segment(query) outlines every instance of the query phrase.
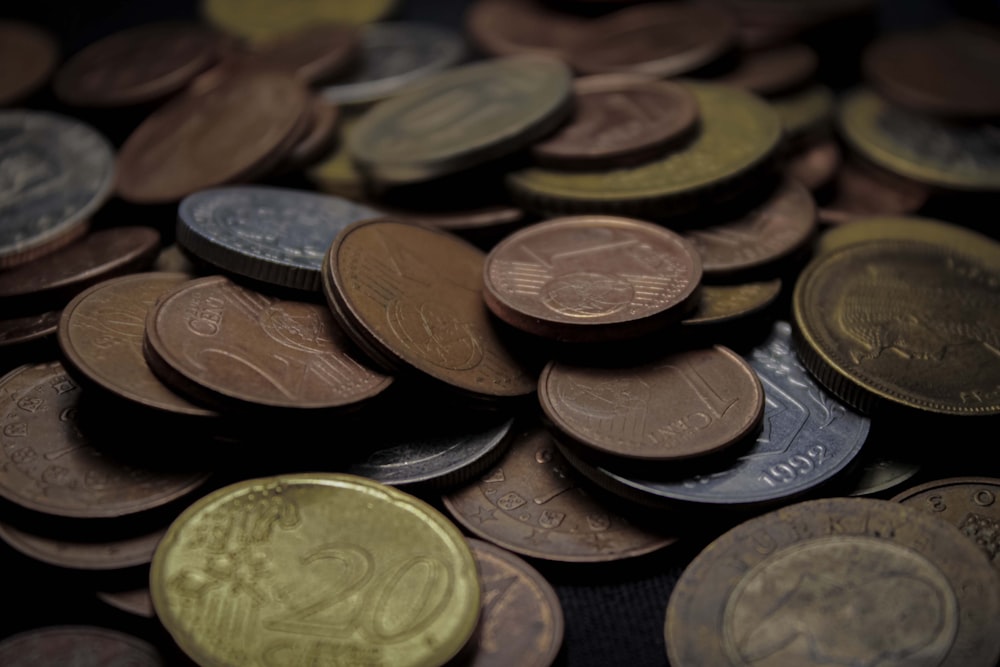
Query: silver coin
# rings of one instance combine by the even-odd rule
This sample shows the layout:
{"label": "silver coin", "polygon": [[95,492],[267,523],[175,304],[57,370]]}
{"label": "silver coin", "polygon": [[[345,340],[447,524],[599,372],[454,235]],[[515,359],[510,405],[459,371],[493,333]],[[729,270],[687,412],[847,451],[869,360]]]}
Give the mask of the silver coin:
{"label": "silver coin", "polygon": [[396,94],[425,78],[459,63],[466,54],[465,44],[461,36],[454,32],[436,25],[417,22],[386,22],[366,26],[362,34],[362,53],[359,66],[350,76],[322,89],[320,93],[327,101],[344,105],[370,103]]}
{"label": "silver coin", "polygon": [[298,190],[259,186],[235,186],[202,190],[187,197],[180,203],[176,242],[187,251],[219,269],[271,284],[311,291],[321,290],[321,269],[324,255],[340,230],[357,220],[382,216],[378,211],[342,198]]}
{"label": "silver coin", "polygon": [[38,111],[13,110],[0,112],[0,268],[16,265],[57,248],[82,234],[90,217],[110,195],[114,184],[115,170],[114,152],[108,141],[91,127],[67,117]]}

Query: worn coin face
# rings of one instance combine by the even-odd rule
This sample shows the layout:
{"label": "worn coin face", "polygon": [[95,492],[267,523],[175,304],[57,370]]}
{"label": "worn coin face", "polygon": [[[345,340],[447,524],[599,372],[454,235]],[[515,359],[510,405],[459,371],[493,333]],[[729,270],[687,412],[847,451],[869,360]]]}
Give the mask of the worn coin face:
{"label": "worn coin face", "polygon": [[779,278],[767,281],[747,283],[735,285],[702,285],[697,306],[683,321],[684,326],[710,325],[741,319],[762,311],[772,304],[780,294],[782,282]]}
{"label": "worn coin face", "polygon": [[819,211],[819,220],[826,225],[837,225],[871,216],[897,216],[915,212],[923,206],[930,196],[932,190],[927,186],[872,166],[849,160],[843,164],[836,174],[833,197]]}
{"label": "worn coin face", "polygon": [[536,0],[477,0],[468,7],[465,16],[466,31],[479,50],[491,56],[506,56],[524,54],[542,55],[568,61],[573,48],[590,34],[587,21],[571,15],[551,11]]}
{"label": "worn coin face", "polygon": [[837,664],[921,667],[958,667],[994,664],[1000,654],[1000,639],[993,631],[993,620],[1000,611],[1000,584],[995,571],[979,550],[945,522],[898,503],[869,499],[837,498],[804,502],[749,520],[716,539],[690,563],[674,588],[666,613],[665,636],[671,666],[706,665],[815,666]]}
{"label": "worn coin face", "polygon": [[78,570],[116,570],[148,564],[151,560],[156,546],[165,532],[165,528],[139,534],[108,539],[88,540],[60,538],[26,531],[12,525],[0,523],[0,538],[10,546],[26,556],[51,565]]}
{"label": "worn coin face", "polygon": [[334,474],[300,474],[243,481],[211,493],[188,508],[172,525],[156,550],[149,578],[156,614],[184,652],[202,666],[300,664],[349,659],[355,663],[418,666],[445,663],[464,646],[476,627],[481,599],[475,561],[460,531],[439,512],[417,498],[364,478]]}
{"label": "worn coin face", "polygon": [[347,140],[351,155],[360,168],[378,181],[397,184],[419,181],[455,172],[516,151],[554,130],[571,113],[571,72],[565,64],[557,60],[531,56],[519,56],[492,60],[464,66],[436,76],[414,91],[380,103],[361,118]]}
{"label": "worn coin face", "polygon": [[51,626],[27,631],[7,638],[0,642],[0,662],[7,667],[53,667],[71,665],[83,667],[97,667],[101,665],[127,665],[131,667],[166,667],[168,661],[152,644],[133,636],[105,628],[88,626]]}
{"label": "worn coin face", "polygon": [[379,212],[343,198],[290,189],[259,186],[230,186],[199,191],[184,198],[179,207],[177,234],[179,244],[193,254],[222,270],[273,284],[312,291],[321,290],[321,269],[324,255],[338,233],[351,223],[366,218],[378,217]]}
{"label": "worn coin face", "polygon": [[0,23],[0,106],[8,106],[20,101],[29,96],[47,81],[58,61],[58,47],[53,37],[38,26],[22,22],[5,20]]}
{"label": "worn coin face", "polygon": [[68,117],[37,111],[0,111],[0,245],[0,269],[5,269],[34,259],[65,245],[86,232],[90,216],[106,201],[114,185],[115,166],[113,149],[104,137],[88,126]]}
{"label": "worn coin face", "polygon": [[818,66],[818,59],[816,53],[806,45],[794,43],[761,50],[751,51],[742,54],[739,64],[734,70],[717,79],[718,82],[737,86],[762,95],[773,95],[788,91],[803,84],[813,76]]}

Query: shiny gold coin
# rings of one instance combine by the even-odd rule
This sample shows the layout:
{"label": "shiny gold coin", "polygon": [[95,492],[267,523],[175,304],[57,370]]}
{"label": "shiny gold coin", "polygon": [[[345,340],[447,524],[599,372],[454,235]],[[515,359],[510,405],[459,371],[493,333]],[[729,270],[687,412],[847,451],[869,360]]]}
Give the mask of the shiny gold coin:
{"label": "shiny gold coin", "polygon": [[480,590],[474,558],[459,530],[437,511],[419,499],[373,481],[349,475],[315,473],[246,480],[213,492],[191,506],[172,524],[154,554],[149,584],[157,615],[182,650],[203,667],[258,665],[269,667],[314,664],[438,666],[455,656],[472,634],[479,616]]}
{"label": "shiny gold coin", "polygon": [[270,0],[202,0],[201,14],[210,22],[226,31],[251,40],[260,40],[274,37],[318,24],[335,23],[358,25],[381,20],[395,9],[398,0],[367,0],[360,2],[353,0],[293,0],[285,2],[274,2]]}
{"label": "shiny gold coin", "polygon": [[853,244],[817,258],[800,275],[792,300],[801,361],[820,382],[846,402],[868,414],[893,406],[947,415],[995,415],[1000,413],[1000,261],[963,253],[943,245],[892,239]]}
{"label": "shiny gold coin", "polygon": [[733,87],[699,83],[686,83],[697,99],[701,111],[699,132],[689,143],[657,160],[636,167],[598,172],[568,172],[537,168],[524,169],[508,175],[508,185],[514,196],[524,207],[544,214],[581,213],[605,213],[647,217],[665,216],[689,210],[709,196],[719,197],[749,177],[771,157],[780,142],[782,130],[778,117],[768,104],[756,96]]}
{"label": "shiny gold coin", "polygon": [[833,118],[835,107],[833,91],[825,86],[817,84],[796,92],[773,98],[768,100],[779,117],[787,138],[794,142],[806,140],[826,131]]}

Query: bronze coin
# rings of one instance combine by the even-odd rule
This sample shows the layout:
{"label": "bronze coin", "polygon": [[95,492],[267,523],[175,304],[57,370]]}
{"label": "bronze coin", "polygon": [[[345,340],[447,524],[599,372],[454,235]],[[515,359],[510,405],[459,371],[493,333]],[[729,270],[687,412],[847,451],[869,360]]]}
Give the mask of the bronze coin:
{"label": "bronze coin", "polygon": [[99,591],[96,598],[116,609],[132,615],[151,619],[155,617],[155,613],[149,588],[144,588],[116,591]]}
{"label": "bronze coin", "polygon": [[631,165],[662,154],[669,145],[686,136],[696,127],[698,118],[698,103],[692,92],[681,85],[630,74],[610,74],[579,78],[574,83],[575,106],[572,119],[548,138],[532,147],[532,155],[537,162],[545,166],[564,169],[587,168],[597,169]]}
{"label": "bronze coin", "polygon": [[828,225],[841,224],[868,216],[903,215],[913,213],[922,207],[931,194],[929,187],[868,164],[850,160],[845,162],[837,172],[832,199],[819,209],[819,221]]}
{"label": "bronze coin", "polygon": [[0,319],[0,351],[8,346],[13,346],[38,340],[56,333],[61,315],[61,310],[55,310],[37,314],[18,317]]}
{"label": "bronze coin", "polygon": [[168,660],[151,644],[138,638],[110,629],[87,626],[50,626],[26,631],[6,638],[0,642],[0,664],[9,667],[94,667],[117,665],[132,667],[166,667]]}
{"label": "bronze coin", "polygon": [[801,184],[787,179],[776,188],[762,204],[739,218],[684,233],[684,237],[692,244],[701,256],[705,278],[729,278],[766,269],[797,252],[807,244],[816,230],[816,207],[811,195]]}
{"label": "bronze coin", "polygon": [[583,19],[549,10],[536,0],[477,0],[468,7],[464,19],[467,33],[478,49],[487,55],[499,57],[526,54],[540,55],[568,61],[570,52],[579,43],[589,37],[588,23]]}
{"label": "bronze coin", "polygon": [[113,459],[103,454],[85,438],[78,426],[78,402],[82,392],[57,361],[21,366],[0,379],[0,496],[29,509],[59,516],[82,518],[110,518],[134,514],[158,507],[191,493],[208,479],[204,473],[170,472],[139,468]]}
{"label": "bronze coin", "polygon": [[814,192],[831,183],[841,168],[841,151],[837,143],[831,139],[815,142],[797,151],[788,157],[785,164],[784,171],[786,176],[801,183],[810,191]]}
{"label": "bronze coin", "polygon": [[728,13],[711,7],[676,3],[653,3],[622,9],[592,23],[591,36],[571,53],[571,63],[577,71],[587,74],[622,72],[645,74],[660,78],[674,77],[696,70],[713,62],[736,45],[736,23]]}
{"label": "bronze coin", "polygon": [[125,107],[158,100],[177,92],[221,57],[223,41],[217,33],[193,23],[168,22],[141,25],[115,33],[88,46],[71,57],[61,66],[53,81],[53,91],[62,102],[77,107]]}
{"label": "bronze coin", "polygon": [[54,38],[46,31],[37,26],[23,22],[4,20],[0,22],[0,107],[12,105],[28,97],[46,82],[55,68],[58,60],[58,48]]}
{"label": "bronze coin", "polygon": [[230,407],[268,407],[301,410],[333,409],[353,406],[377,396],[392,383],[392,378],[369,369],[346,351],[345,340],[324,304],[273,298],[238,285],[219,275],[187,282],[161,296],[146,318],[144,351],[153,371],[169,386],[210,403]]}
{"label": "bronze coin", "polygon": [[906,490],[893,497],[892,501],[899,502],[934,515],[957,527],[963,534],[983,551],[995,568],[1000,568],[1000,504],[997,499],[1000,494],[1000,479],[984,477],[967,477],[936,480]]}
{"label": "bronze coin", "polygon": [[482,608],[475,638],[477,644],[473,658],[462,663],[462,667],[549,667],[555,660],[562,645],[564,630],[564,620],[560,602],[555,590],[532,566],[510,552],[479,540],[470,538],[468,542],[477,563],[482,590]]}
{"label": "bronze coin", "polygon": [[505,348],[492,324],[482,294],[484,253],[452,234],[387,219],[357,221],[337,235],[326,256],[323,269],[323,288],[329,305],[354,342],[387,367],[413,369],[469,397],[484,400],[531,395],[535,388],[535,377]]}
{"label": "bronze coin", "polygon": [[579,366],[557,361],[546,365],[539,380],[538,394],[543,411],[557,429],[585,447],[615,457],[652,461],[675,461],[714,453],[741,441],[759,428],[764,412],[764,391],[758,376],[743,358],[723,346],[670,353],[652,362],[616,368]]}
{"label": "bronze coin", "polygon": [[60,567],[81,570],[115,570],[149,564],[159,540],[166,531],[166,527],[149,532],[109,539],[83,541],[79,539],[60,538],[26,531],[14,526],[0,522],[0,539],[19,552],[35,560]]}
{"label": "bronze coin", "polygon": [[199,94],[189,93],[173,100],[147,118],[127,139],[118,156],[119,177],[118,193],[123,199],[135,203],[163,203],[174,202],[197,190],[239,180],[272,164],[284,154],[280,152],[291,139],[293,143],[307,126],[309,99],[304,85],[285,75],[261,72],[256,74],[226,78]]}
{"label": "bronze coin", "polygon": [[551,436],[540,425],[527,428],[518,435],[503,459],[478,482],[443,497],[444,506],[464,528],[476,536],[524,556],[562,562],[606,562],[650,553],[674,542],[675,538],[653,532],[632,524],[624,517],[614,513],[578,486],[576,474],[556,448]]}
{"label": "bronze coin", "polygon": [[715,81],[743,88],[755,93],[766,96],[779,94],[802,85],[814,75],[818,65],[817,54],[805,44],[788,44],[767,49],[746,52],[742,55],[738,67]]}
{"label": "bronze coin", "polygon": [[485,303],[496,316],[520,330],[555,340],[592,342],[636,337],[678,320],[696,300],[701,276],[700,260],[692,247],[679,235],[663,227],[636,220],[607,216],[577,216],[555,219],[523,228],[498,243],[487,256],[483,271]]}
{"label": "bronze coin", "polygon": [[254,51],[249,58],[253,66],[271,68],[288,72],[308,84],[315,84],[335,78],[346,71],[360,52],[360,34],[354,26],[335,24],[316,24],[288,33],[284,33],[274,39],[254,44]]}
{"label": "bronze coin", "polygon": [[310,115],[310,125],[306,134],[297,141],[284,158],[282,164],[277,167],[275,171],[292,171],[305,168],[327,155],[337,142],[340,112],[338,107],[325,101],[321,98],[317,97],[312,100]]}
{"label": "bronze coin", "polygon": [[732,285],[704,285],[701,289],[701,294],[697,307],[682,321],[685,326],[712,325],[742,319],[760,312],[772,305],[781,293],[782,282],[779,278],[773,280]]}

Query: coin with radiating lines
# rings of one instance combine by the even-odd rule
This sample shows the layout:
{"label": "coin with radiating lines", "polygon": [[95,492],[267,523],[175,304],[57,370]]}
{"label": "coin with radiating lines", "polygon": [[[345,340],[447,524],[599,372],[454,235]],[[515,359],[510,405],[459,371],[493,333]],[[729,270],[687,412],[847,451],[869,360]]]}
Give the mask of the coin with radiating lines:
{"label": "coin with radiating lines", "polygon": [[357,345],[387,368],[415,370],[469,397],[482,400],[528,396],[535,390],[535,375],[506,348],[495,329],[482,296],[483,252],[450,234],[386,219],[356,222],[337,237],[329,249],[323,269],[324,293],[339,322]]}
{"label": "coin with radiating lines", "polygon": [[526,227],[501,240],[487,255],[483,271],[485,303],[498,318],[519,329],[547,338],[569,341],[598,341],[636,337],[676,321],[695,303],[701,278],[701,267],[697,252],[681,236],[665,228],[637,220],[607,216],[576,216],[554,219]]}
{"label": "coin with radiating lines", "polygon": [[129,534],[110,536],[98,535],[83,539],[79,536],[59,536],[26,531],[17,526],[0,522],[0,538],[15,550],[35,560],[60,567],[78,570],[100,571],[105,570],[116,570],[148,564],[151,560],[157,544],[165,532],[166,528],[151,530],[146,529]]}
{"label": "coin with radiating lines", "polygon": [[3,20],[0,24],[0,106],[12,105],[28,97],[45,83],[55,68],[58,60],[58,47],[53,36],[38,26],[24,22]]}
{"label": "coin with radiating lines", "polygon": [[1000,637],[994,631],[994,619],[1000,611],[1000,579],[980,550],[946,522],[915,509],[887,501],[855,498],[831,498],[804,502],[746,521],[709,544],[686,568],[672,592],[666,612],[665,637],[670,664],[675,667],[744,665],[814,667],[837,664],[895,667],[960,667],[995,664],[1000,654]]}
{"label": "coin with radiating lines", "polygon": [[201,0],[201,13],[208,21],[229,32],[251,40],[272,38],[317,24],[336,23],[357,25],[382,20],[394,11],[398,0],[368,0],[359,3],[354,0],[297,0],[293,3],[276,4],[267,0]]}
{"label": "coin with radiating lines", "polygon": [[463,647],[477,626],[481,597],[475,562],[462,533],[444,516],[422,500],[376,482],[351,475],[314,473],[245,480],[213,492],[193,504],[174,521],[156,551],[150,574],[150,587],[157,616],[183,651],[202,666],[319,664],[349,660],[352,664],[427,667],[444,664]]}
{"label": "coin with radiating lines", "polygon": [[103,627],[66,625],[41,627],[10,636],[0,642],[0,663],[7,667],[102,667],[108,666],[137,667],[167,667],[168,661],[152,644],[137,637]]}

